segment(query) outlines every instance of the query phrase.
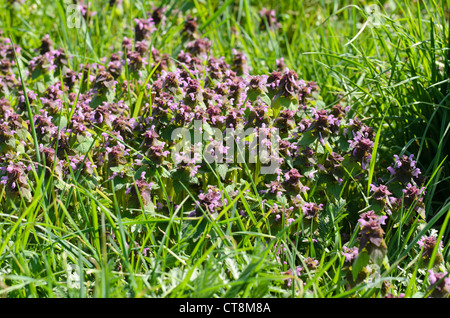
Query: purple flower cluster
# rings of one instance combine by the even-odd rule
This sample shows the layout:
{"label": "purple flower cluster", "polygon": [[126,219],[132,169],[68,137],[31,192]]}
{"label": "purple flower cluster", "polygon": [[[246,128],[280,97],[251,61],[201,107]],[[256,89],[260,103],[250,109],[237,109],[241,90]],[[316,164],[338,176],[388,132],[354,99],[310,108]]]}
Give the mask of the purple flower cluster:
{"label": "purple flower cluster", "polygon": [[262,29],[266,29],[266,25],[271,29],[276,29],[281,27],[281,23],[278,22],[277,19],[275,10],[271,9],[263,8],[259,11],[260,18],[261,16],[260,28]]}
{"label": "purple flower cluster", "polygon": [[374,211],[370,211],[363,213],[358,221],[360,224],[359,249],[360,254],[365,248],[373,258],[378,258],[384,255],[387,251],[387,247],[384,238],[384,231],[381,225],[385,225],[386,220],[388,217],[383,215],[381,216],[377,215]]}
{"label": "purple flower cluster", "polygon": [[[194,209],[190,216],[203,217],[202,210],[215,218],[232,202],[227,201],[248,184],[255,182],[253,190],[242,193],[243,200],[235,200],[236,207],[227,211],[251,211],[260,220],[269,220],[268,229],[275,233],[301,220],[306,229],[294,234],[301,237],[297,249],[307,251],[310,246],[303,242],[323,243],[331,213],[341,199],[348,203],[348,214],[353,218],[360,210],[371,211],[361,214],[358,220],[347,218],[342,232],[360,223],[359,248],[344,246],[342,253],[348,266],[363,250],[385,255],[386,249],[383,226],[402,208],[422,208],[425,189],[421,184],[421,174],[412,156],[394,156],[395,164],[388,168],[390,181],[380,179],[370,185],[370,207],[365,206],[360,189],[367,186],[367,175],[374,145],[374,130],[357,118],[349,118],[349,108],[339,105],[324,107],[319,95],[320,89],[316,82],[300,79],[297,72],[286,67],[283,59],[278,59],[276,68],[265,74],[251,74],[249,56],[234,48],[229,58],[214,56],[215,48],[210,40],[200,36],[197,19],[187,15],[180,31],[184,40],[174,57],[157,47],[153,37],[165,32],[165,7],[159,7],[132,21],[134,36],[121,38],[111,52],[97,63],[87,63],[71,69],[70,57],[63,49],[56,49],[49,35],[44,36],[29,61],[25,79],[25,88],[18,84],[14,53],[20,54],[20,47],[13,48],[7,39],[0,38],[0,191],[15,200],[32,199],[33,167],[38,166],[46,170],[45,179],[54,178],[70,184],[74,178],[104,193],[114,193],[124,212],[140,209],[140,200],[149,211],[157,207],[159,213],[164,214],[181,205]],[[243,144],[247,162],[226,162],[218,165],[218,160],[234,150],[206,133],[214,128],[223,132],[227,129],[261,131],[276,137],[275,141],[236,137],[236,142]],[[201,121],[202,141],[176,152],[177,145],[170,134],[180,127],[192,132],[197,121]],[[278,166],[274,173],[263,175],[257,148],[276,144],[279,150],[270,157]],[[279,27],[274,10],[261,10],[264,26],[274,31]],[[304,264],[285,273],[290,276],[295,269],[300,276],[303,266],[314,271],[320,264],[313,258],[305,258]],[[433,242],[430,237],[420,241],[424,258],[428,257]],[[65,195],[70,187],[57,186],[54,192],[58,195]],[[215,159],[214,164],[205,165],[202,155]],[[402,186],[400,193],[390,186],[399,181]],[[28,119],[28,102],[34,115]],[[31,140],[34,131],[38,144]],[[243,218],[249,218],[248,214],[238,214]],[[281,257],[285,247],[276,254]],[[74,203],[69,209],[77,209]]]}
{"label": "purple flower cluster", "polygon": [[49,33],[41,39],[41,44],[38,49],[39,55],[31,59],[29,63],[29,71],[33,78],[37,78],[40,74],[47,74],[53,71],[58,70],[62,68],[68,64],[68,59],[66,54],[63,49],[53,49],[53,44],[50,38]]}
{"label": "purple flower cluster", "polygon": [[322,210],[323,206],[323,204],[321,204],[317,205],[316,203],[312,202],[307,202],[303,204],[302,209],[303,214],[304,212],[304,217],[307,219],[313,220],[317,220],[319,216],[319,212]]}
{"label": "purple flower cluster", "polygon": [[436,272],[432,270],[428,270],[429,274],[428,278],[430,285],[431,283],[430,289],[432,289],[432,293],[431,296],[437,298],[446,298],[449,296],[450,292],[450,277],[448,276],[448,272]]}
{"label": "purple flower cluster", "polygon": [[352,247],[350,248],[346,246],[344,246],[343,249],[342,254],[345,258],[345,262],[346,264],[350,264],[354,261],[353,260],[357,258],[358,254],[359,251],[357,247]]}
{"label": "purple flower cluster", "polygon": [[374,143],[369,137],[367,133],[364,134],[358,131],[353,135],[353,139],[349,141],[352,150],[352,155],[355,159],[361,163],[364,170],[371,160],[372,150]]}
{"label": "purple flower cluster", "polygon": [[[226,198],[223,198],[223,193],[220,189],[215,186],[208,186],[207,192],[199,192],[198,199],[196,203],[199,207],[207,211],[208,213],[213,214],[219,212],[225,205],[226,207],[227,202]],[[199,208],[198,211],[194,214],[199,216],[203,214],[202,213]]]}
{"label": "purple flower cluster", "polygon": [[7,173],[1,177],[0,183],[6,187],[6,190],[12,193],[18,193],[21,188],[29,188],[27,177],[28,168],[21,162],[17,163],[10,162],[7,167],[0,167],[2,172]]}
{"label": "purple flower cluster", "polygon": [[436,246],[437,242],[437,237],[435,236],[423,236],[417,243],[419,246],[421,250],[420,258],[423,266],[428,266],[429,263],[431,259],[433,253],[435,249],[437,249],[435,258],[433,266],[434,265],[438,265],[443,261],[443,257],[441,252],[443,248],[443,243],[441,239],[439,246]]}
{"label": "purple flower cluster", "polygon": [[421,173],[420,169],[416,167],[417,161],[413,160],[414,156],[412,153],[410,156],[402,155],[400,158],[398,155],[394,155],[395,161],[394,165],[388,168],[389,171],[393,178],[398,180],[404,184],[411,182],[411,180],[418,180],[419,176]]}

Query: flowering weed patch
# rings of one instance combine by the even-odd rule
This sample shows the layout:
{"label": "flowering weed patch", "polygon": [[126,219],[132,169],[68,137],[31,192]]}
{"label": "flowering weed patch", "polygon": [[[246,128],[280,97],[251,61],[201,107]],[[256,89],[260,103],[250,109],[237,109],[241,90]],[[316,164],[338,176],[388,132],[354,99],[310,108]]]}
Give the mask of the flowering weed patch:
{"label": "flowering weed patch", "polygon": [[[116,39],[115,45],[94,49],[104,54],[93,59],[72,55],[47,33],[40,37],[38,47],[23,49],[5,30],[0,39],[0,195],[2,242],[0,246],[1,294],[11,297],[73,297],[267,297],[426,296],[447,297],[449,293],[447,251],[443,238],[449,215],[444,208],[431,220],[427,219],[424,201],[428,185],[436,174],[424,175],[417,166],[414,154],[391,153],[389,158],[378,160],[379,134],[362,116],[355,115],[348,103],[338,103],[330,107],[324,102],[320,82],[302,79],[297,71],[288,68],[281,59],[266,73],[252,73],[251,59],[235,47],[228,56],[214,56],[215,42],[202,33],[203,28],[196,17],[166,6],[155,7],[128,18],[127,35]],[[182,22],[177,29],[182,40],[175,49],[154,46],[173,32],[169,12]],[[259,14],[261,32],[272,32],[281,26],[274,11],[263,9]],[[95,25],[96,12],[86,5],[79,8],[84,28]],[[111,12],[130,4],[111,1],[108,8]],[[440,232],[431,228],[442,215],[446,218]],[[27,276],[33,277],[25,289],[15,288]]]}

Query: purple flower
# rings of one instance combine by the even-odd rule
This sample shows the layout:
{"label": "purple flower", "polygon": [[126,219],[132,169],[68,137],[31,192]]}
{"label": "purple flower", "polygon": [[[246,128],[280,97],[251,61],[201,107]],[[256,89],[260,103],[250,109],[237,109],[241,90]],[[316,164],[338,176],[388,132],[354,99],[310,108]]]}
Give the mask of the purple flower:
{"label": "purple flower", "polygon": [[170,65],[171,61],[170,57],[167,53],[161,54],[157,49],[152,47],[151,51],[152,53],[152,58],[154,62],[152,66],[152,68],[156,67],[157,71],[158,72],[162,72],[160,71],[165,70],[167,71]]}
{"label": "purple flower", "polygon": [[185,88],[185,98],[184,100],[187,105],[192,106],[193,106],[202,101],[202,88],[200,84],[197,80],[190,78],[188,78],[187,84]]}
{"label": "purple flower", "polygon": [[56,50],[52,50],[50,53],[52,54],[53,58],[53,64],[54,64],[56,68],[61,68],[68,65],[68,62],[66,54],[63,48],[60,48]]}
{"label": "purple flower", "polygon": [[[19,91],[18,95],[18,99],[17,110],[20,111],[25,111],[26,109],[26,99],[24,94],[23,91]],[[30,104],[34,104],[32,103],[37,100],[37,96],[38,96],[35,92],[29,89],[27,89],[27,97]]]}
{"label": "purple flower", "polygon": [[13,46],[9,38],[5,38],[2,40],[6,43],[4,45],[0,45],[0,57],[8,59],[12,64],[13,66],[15,63],[15,54],[19,55],[21,51],[21,47],[20,47],[16,45]]}
{"label": "purple flower", "polygon": [[413,159],[414,155],[412,153],[410,156],[402,155],[400,158],[398,155],[394,155],[395,160],[394,165],[387,169],[394,178],[394,179],[398,180],[404,184],[411,182],[412,179],[417,180],[421,173],[420,169],[415,166],[417,162]]}
{"label": "purple flower", "polygon": [[275,193],[279,198],[282,194],[282,193],[286,191],[283,186],[282,183],[277,180],[273,180],[268,184],[266,184],[266,187],[269,189],[263,191],[266,192]]}
{"label": "purple flower", "polygon": [[[197,203],[204,208],[210,213],[218,212],[223,207],[222,196],[222,192],[215,186],[213,186],[209,185],[207,191],[208,192],[202,192],[198,195],[198,199]],[[227,200],[225,198],[224,200],[225,204],[227,204]]]}
{"label": "purple flower", "polygon": [[[431,260],[432,254],[435,248],[436,248],[437,238],[436,236],[423,236],[417,243],[421,249],[422,251],[421,256],[421,260],[425,266],[428,266],[429,261]],[[434,265],[438,265],[442,262],[443,258],[441,251],[443,248],[443,243],[441,239],[437,252]]]}
{"label": "purple flower", "polygon": [[274,248],[275,248],[276,258],[278,262],[281,262],[281,257],[287,250],[287,249],[284,245],[280,243],[279,245],[275,245]]}
{"label": "purple flower", "polygon": [[327,170],[329,172],[333,172],[341,166],[341,164],[344,160],[344,159],[340,154],[333,152],[329,154],[324,164],[324,166]]}
{"label": "purple flower", "polygon": [[136,42],[140,41],[147,40],[152,32],[156,31],[157,29],[154,25],[153,19],[151,18],[146,19],[142,18],[140,19],[136,19],[134,20],[136,24],[134,29],[135,33],[135,40]]}
{"label": "purple flower", "polygon": [[143,248],[142,252],[143,256],[147,256],[149,251],[150,251],[150,248],[146,247],[144,248]]}
{"label": "purple flower", "polygon": [[144,41],[138,41],[135,45],[136,52],[138,52],[141,57],[144,57],[148,49],[148,46],[146,42]]}
{"label": "purple flower", "polygon": [[106,147],[106,151],[105,153],[107,156],[110,165],[112,166],[121,165],[125,165],[127,162],[125,156],[128,155],[128,151],[121,145],[115,145],[117,146],[110,147]]}
{"label": "purple flower", "polygon": [[275,10],[265,9],[267,8],[262,8],[259,12],[261,19],[260,25],[260,29],[265,30],[267,25],[269,29],[276,29],[282,26],[281,25],[277,20]]}
{"label": "purple flower", "polygon": [[168,150],[164,150],[165,146],[165,142],[156,142],[151,145],[149,149],[146,153],[151,161],[155,163],[162,163],[162,160],[171,152]]}
{"label": "purple flower", "polygon": [[431,285],[429,289],[433,289],[431,296],[437,298],[446,298],[450,293],[450,277],[448,277],[448,272],[434,272],[433,270],[429,270],[428,272],[429,274],[428,279]]}
{"label": "purple flower", "polygon": [[[60,57],[61,53],[58,49],[58,51],[50,51],[38,56],[31,59],[29,63],[29,71],[32,73],[36,71],[39,71],[45,74],[49,72],[55,70],[62,61]],[[36,73],[37,76],[40,73]]]}
{"label": "purple flower", "polygon": [[52,117],[47,115],[49,114],[46,111],[41,109],[41,111],[40,109],[41,115],[35,115],[34,118],[34,123],[36,128],[37,136],[41,138],[47,135],[50,136],[56,133],[58,127],[52,123]]}
{"label": "purple flower", "polygon": [[195,175],[200,167],[201,166],[196,163],[199,161],[200,155],[199,153],[194,151],[193,146],[190,151],[183,151],[174,154],[174,163],[177,170],[187,172],[191,177]]}
{"label": "purple flower", "polygon": [[356,117],[352,119],[349,119],[348,127],[346,129],[347,134],[351,136],[352,136],[358,131],[367,138],[372,140],[374,136],[374,133],[373,128],[366,125],[358,118]]}
{"label": "purple flower", "polygon": [[[121,74],[122,73],[123,63],[120,58],[117,54],[112,54],[109,61],[107,70],[114,78],[118,78]],[[131,46],[130,49],[129,51],[131,51]]]}
{"label": "purple flower", "polygon": [[345,263],[350,264],[351,264],[353,260],[357,258],[358,254],[358,249],[357,247],[353,247],[349,248],[347,246],[343,246],[343,249],[342,254],[344,255],[345,259]]}
{"label": "purple flower", "polygon": [[309,188],[305,186],[301,183],[300,179],[302,176],[298,171],[297,169],[293,168],[291,170],[287,171],[284,175],[284,181],[283,185],[288,188],[293,189],[294,189],[301,192],[305,192],[309,190]]}
{"label": "purple flower", "polygon": [[22,188],[28,188],[27,176],[25,172],[26,168],[24,164],[20,162],[16,163],[10,162],[7,167],[2,167],[1,170],[7,173],[1,177],[1,184],[5,185],[7,190],[12,193],[16,193]]}
{"label": "purple flower", "polygon": [[425,193],[425,187],[418,188],[416,185],[412,185],[411,183],[408,183],[405,190],[404,188],[402,191],[404,194],[404,203],[407,207],[411,206],[414,202],[419,203],[423,202],[423,196]]}
{"label": "purple flower", "polygon": [[[87,158],[85,160],[84,155],[75,155],[69,157],[69,162],[66,164],[70,165],[70,166],[73,171],[77,171],[82,168],[82,171],[88,175],[93,175],[94,173],[94,169],[97,168],[97,165],[93,163]],[[69,169],[64,173],[70,173]],[[82,166],[83,162],[84,160],[84,165]]]}
{"label": "purple flower", "polygon": [[52,42],[50,38],[49,34],[46,34],[41,40],[41,45],[39,49],[39,53],[42,55],[48,52],[52,49]]}
{"label": "purple flower", "polygon": [[192,41],[187,44],[187,51],[192,54],[192,55],[197,57],[206,58],[209,52],[211,47],[211,43],[208,39],[202,38]]}
{"label": "purple flower", "polygon": [[158,8],[152,7],[153,12],[152,10],[151,16],[152,20],[156,26],[162,24],[160,25],[164,25],[165,23],[166,18],[165,14],[167,10],[167,8],[165,7],[156,7]]}
{"label": "purple flower", "polygon": [[122,48],[128,50],[126,51],[131,51],[132,49],[132,40],[127,37],[124,37],[122,41]]}
{"label": "purple flower", "polygon": [[370,184],[370,188],[372,193],[371,197],[379,203],[380,203],[386,208],[386,212],[390,215],[392,214],[391,207],[392,209],[391,203],[395,203],[396,202],[396,198],[390,195],[393,194],[388,190],[387,186],[383,185],[377,186],[373,184]]}
{"label": "purple flower", "polygon": [[232,50],[233,57],[232,66],[232,70],[239,76],[244,75],[242,74],[247,74],[249,70],[249,67],[247,62],[247,58],[243,52],[240,52],[235,49]]}
{"label": "purple flower", "polygon": [[323,204],[321,204],[317,205],[316,203],[312,202],[305,202],[302,207],[302,210],[304,214],[306,219],[312,220],[316,220],[318,219],[319,211],[321,211],[323,208]]}
{"label": "purple flower", "polygon": [[[294,207],[282,207],[275,203],[274,203],[271,209],[271,214],[275,216],[274,220],[275,224],[285,226],[289,226],[293,221],[294,223],[295,219],[291,217],[291,215],[294,209]],[[281,224],[281,221],[284,219],[285,224]]]}
{"label": "purple flower", "polygon": [[[54,163],[59,161],[55,154],[55,150],[54,149],[49,147],[45,147],[41,144],[40,143],[39,149],[40,153],[42,153],[45,160],[45,165],[51,169],[53,169]],[[60,172],[60,168],[58,164],[57,167],[55,169],[56,172]]]}
{"label": "purple flower", "polygon": [[108,105],[105,101],[104,103],[93,110],[92,111],[89,116],[89,119],[92,124],[99,124],[106,123],[107,125],[111,125],[111,122],[113,118],[111,115],[111,111]]}
{"label": "purple flower", "polygon": [[6,59],[2,59],[4,60],[0,60],[0,73],[4,74],[5,75],[12,74],[12,70],[11,68],[13,64],[13,63]]}
{"label": "purple flower", "polygon": [[257,127],[266,126],[270,123],[270,118],[267,114],[269,107],[268,105],[263,102],[259,99],[257,99],[249,108],[250,110],[247,123],[249,125],[253,125]]}
{"label": "purple flower", "polygon": [[332,113],[334,117],[339,118],[343,118],[349,109],[349,106],[348,106],[345,108],[344,108],[339,104],[338,104],[334,106],[333,105],[331,114]]}
{"label": "purple flower", "polygon": [[266,86],[270,94],[275,94],[280,84],[282,78],[282,74],[284,73],[277,71],[273,71],[268,77],[266,81]]}
{"label": "purple flower", "polygon": [[116,84],[117,83],[112,75],[106,71],[100,71],[96,76],[94,81],[94,85],[93,88],[100,93],[102,93],[106,91],[114,88]]}
{"label": "purple flower", "polygon": [[324,109],[318,110],[314,109],[316,108],[311,108],[313,119],[312,123],[311,124],[312,128],[316,129],[319,133],[323,134],[324,133],[334,132],[338,131],[340,123],[340,120],[332,115],[334,114],[330,114],[325,110]]}
{"label": "purple flower", "polygon": [[70,70],[69,70],[64,74],[63,81],[64,84],[69,90],[73,88],[76,83],[79,79],[79,75],[77,72]]}
{"label": "purple flower", "polygon": [[13,110],[9,101],[9,100],[4,97],[1,97],[0,100],[0,118],[3,118],[7,120],[8,115],[12,113],[13,111]]}
{"label": "purple flower", "polygon": [[380,201],[384,201],[388,199],[389,195],[391,195],[392,194],[385,185],[381,185],[377,187],[376,185],[372,184],[370,184],[371,192],[373,192],[373,198]]}
{"label": "purple flower", "polygon": [[129,119],[122,116],[118,116],[113,120],[112,125],[113,130],[120,133],[120,134],[125,140],[129,140],[134,138],[133,131],[133,120],[135,119]]}
{"label": "purple flower", "polygon": [[[300,87],[298,79],[298,74],[295,72],[291,70],[286,70],[283,74],[279,82],[278,88],[284,96],[294,98],[298,98],[300,91]],[[268,83],[270,78],[269,76],[268,81]]]}
{"label": "purple flower", "polygon": [[358,221],[361,225],[361,227],[376,227],[382,225],[384,225],[387,218],[387,216],[381,216],[377,215],[373,210],[360,214],[362,215]]}
{"label": "purple flower", "polygon": [[286,157],[290,157],[297,151],[297,147],[296,143],[292,143],[287,140],[281,139],[281,137],[278,141],[279,145],[279,153]]}
{"label": "purple flower", "polygon": [[[151,182],[147,182],[146,178],[145,177],[146,173],[144,172],[143,171],[139,179],[135,180],[135,183],[127,187],[126,192],[130,197],[136,199],[134,200],[138,201],[138,191],[145,207],[147,205],[152,202],[151,201],[151,192],[152,188],[155,184]],[[137,192],[136,190],[137,187]]]}
{"label": "purple flower", "polygon": [[266,83],[268,76],[266,75],[256,75],[254,76],[249,76],[248,82],[248,86],[249,92],[253,92],[259,94],[261,94],[267,90],[266,87]]}
{"label": "purple flower", "polygon": [[12,130],[8,123],[9,122],[0,122],[0,144],[6,144],[6,142],[15,136],[16,132],[15,130]]}
{"label": "purple flower", "polygon": [[147,64],[148,64],[145,58],[137,51],[129,51],[131,52],[127,52],[127,65],[130,71],[132,72],[136,72],[140,70]]}
{"label": "purple flower", "polygon": [[[294,271],[290,268],[285,272],[281,273],[282,275],[293,276],[294,276]],[[303,271],[303,268],[299,266],[297,266],[295,270],[295,276],[300,276],[302,271]],[[292,279],[291,277],[283,279],[286,281],[286,287],[290,288],[292,285]]]}
{"label": "purple flower", "polygon": [[396,205],[394,206],[398,209],[402,208],[407,210],[411,209],[425,218],[425,205],[423,202],[423,196],[425,192],[425,187],[418,188],[417,186],[410,183],[408,183],[405,189],[402,190],[403,196],[396,199],[391,202]]}
{"label": "purple flower", "polygon": [[310,270],[314,270],[318,268],[319,266],[319,261],[313,258],[309,257],[308,257],[304,260],[306,267]]}
{"label": "purple flower", "polygon": [[296,124],[295,119],[295,112],[291,110],[287,109],[283,109],[285,110],[281,110],[277,118],[276,118],[273,125],[279,129],[281,133],[285,133],[295,128]]}
{"label": "purple flower", "polygon": [[359,251],[360,253],[365,247],[369,252],[369,254],[375,256],[377,259],[380,255],[376,252],[381,252],[381,256],[385,254],[387,250],[386,244],[384,240],[384,232],[381,226],[385,224],[385,220],[387,219],[387,216],[378,216],[373,210],[363,213],[358,221],[361,225],[360,238],[359,237],[360,242]]}
{"label": "purple flower", "polygon": [[[214,57],[209,57],[207,65],[207,72],[209,73],[209,77],[214,80],[223,80],[226,71],[230,69],[230,65],[228,65],[225,61],[223,57],[219,59]],[[209,78],[207,78],[207,83],[210,83]]]}
{"label": "purple flower", "polygon": [[185,34],[189,37],[194,37],[195,34],[197,30],[197,18],[192,16],[188,15],[185,20],[184,23],[183,28],[181,32],[181,34]]}
{"label": "purple flower", "polygon": [[351,151],[353,158],[361,163],[363,169],[365,169],[367,165],[371,159],[372,149],[375,143],[370,139],[368,138],[368,134],[363,134],[359,131],[357,131],[353,139],[348,141],[350,143]]}
{"label": "purple flower", "polygon": [[57,143],[58,148],[57,149],[57,156],[61,158],[65,158],[65,154],[70,152],[70,148],[69,137],[67,132],[63,130],[60,130],[58,134],[58,132],[51,136],[51,146],[55,148]]}
{"label": "purple flower", "polygon": [[283,57],[282,57],[278,59],[276,59],[276,69],[278,72],[282,72],[286,71],[287,67],[286,65]]}

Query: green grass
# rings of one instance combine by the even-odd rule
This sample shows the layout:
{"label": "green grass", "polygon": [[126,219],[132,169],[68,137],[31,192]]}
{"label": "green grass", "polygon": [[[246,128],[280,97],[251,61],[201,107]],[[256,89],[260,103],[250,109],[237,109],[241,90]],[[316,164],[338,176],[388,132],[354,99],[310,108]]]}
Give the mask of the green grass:
{"label": "green grass", "polygon": [[[196,16],[201,34],[212,41],[213,56],[224,56],[228,62],[232,62],[232,49],[236,48],[247,54],[252,74],[266,74],[275,68],[277,59],[284,58],[287,67],[296,71],[302,79],[317,81],[327,108],[339,103],[351,107],[350,114],[356,115],[378,132],[373,160],[370,165],[370,181],[379,177],[375,164],[389,166],[393,154],[417,154],[419,166],[425,175],[430,176],[425,197],[427,222],[408,224],[411,212],[403,210],[399,225],[387,232],[389,262],[383,262],[372,280],[348,288],[344,282],[347,270],[342,256],[343,232],[337,222],[345,217],[347,207],[337,204],[325,211],[326,219],[320,225],[322,249],[311,242],[307,255],[298,250],[296,244],[288,239],[288,232],[304,226],[303,219],[297,219],[291,227],[271,234],[267,212],[262,205],[251,172],[247,176],[250,180],[238,193],[250,192],[230,201],[219,218],[189,218],[184,207],[174,208],[169,201],[175,191],[165,176],[157,176],[162,194],[171,208],[170,215],[149,215],[138,209],[136,218],[123,218],[113,182],[105,186],[106,191],[86,188],[86,183],[74,170],[68,198],[59,198],[48,194],[56,180],[36,170],[35,195],[31,203],[13,207],[2,201],[0,215],[0,296],[20,298],[35,297],[382,297],[381,281],[390,281],[396,292],[404,292],[407,297],[425,297],[428,287],[427,272],[417,266],[418,248],[416,242],[433,228],[444,237],[443,259],[449,258],[450,168],[448,163],[450,118],[448,111],[450,103],[450,28],[448,10],[450,1],[383,1],[375,3],[380,10],[381,25],[370,24],[373,18],[366,6],[369,2],[337,1],[193,1],[161,1],[168,7],[167,20],[168,32],[154,39],[154,47],[176,57],[184,40],[179,34],[182,20],[169,13],[176,9]],[[123,1],[123,10],[92,2],[96,14],[89,19],[86,29],[68,29],[64,1],[36,1],[21,6],[9,7],[8,1],[0,1],[0,29],[22,49],[20,64],[24,65],[45,34],[50,34],[56,47],[62,47],[74,58],[69,61],[73,69],[84,63],[100,62],[112,46],[117,50],[124,35],[133,38],[133,19],[152,9],[146,1]],[[277,30],[260,30],[258,10],[262,7],[275,8],[282,27]],[[305,260],[308,256],[319,260],[318,268],[306,271],[301,277],[285,272],[299,262],[306,268]],[[280,243],[286,248],[281,265],[275,261]],[[190,190],[184,186],[184,191],[177,193],[181,201],[190,199]],[[225,190],[216,167],[210,166],[221,190]],[[243,218],[237,208],[236,201],[243,205],[249,218]],[[128,91],[127,99],[137,98],[140,92]],[[27,103],[28,118],[37,112]],[[287,277],[293,280],[291,289],[284,287]],[[77,214],[67,208],[75,205]],[[361,190],[367,197],[369,187]],[[446,262],[442,269],[450,270]]]}

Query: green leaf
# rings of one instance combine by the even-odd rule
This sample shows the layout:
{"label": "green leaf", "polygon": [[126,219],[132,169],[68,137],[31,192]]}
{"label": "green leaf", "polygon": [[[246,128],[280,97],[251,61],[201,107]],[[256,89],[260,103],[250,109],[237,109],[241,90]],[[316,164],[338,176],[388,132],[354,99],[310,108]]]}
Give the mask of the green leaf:
{"label": "green leaf", "polygon": [[225,162],[225,164],[218,164],[217,169],[218,174],[222,177],[221,178],[225,180],[227,172],[228,172],[228,166]]}
{"label": "green leaf", "polygon": [[[258,96],[260,96],[260,93],[258,91],[249,89],[247,93],[247,96],[250,101],[254,101],[257,100]],[[270,106],[270,103],[269,104]]]}
{"label": "green leaf", "polygon": [[309,132],[302,133],[300,138],[297,142],[298,145],[311,145],[316,141],[317,137],[313,135],[313,133],[309,131]]}
{"label": "green leaf", "polygon": [[268,105],[271,105],[271,101],[270,97],[266,94],[261,94],[263,95],[260,95],[261,100]]}
{"label": "green leaf", "polygon": [[213,136],[214,136],[214,133],[210,125],[208,124],[210,123],[204,122],[202,127],[203,129],[208,135]]}
{"label": "green leaf", "polygon": [[12,138],[8,138],[5,142],[5,144],[11,147],[11,148],[15,148],[15,145],[16,141],[14,137],[10,137]]}
{"label": "green leaf", "polygon": [[21,129],[16,130],[16,134],[19,138],[21,140],[26,141],[28,138],[29,135],[31,138],[31,134],[28,131],[28,130],[24,128],[19,128]]}
{"label": "green leaf", "polygon": [[60,127],[67,127],[68,123],[67,117],[66,116],[61,114],[57,114],[54,119],[54,123]]}
{"label": "green leaf", "polygon": [[335,199],[339,199],[341,197],[341,193],[343,186],[344,185],[340,185],[336,182],[328,182],[326,186],[327,190],[332,194]]}
{"label": "green leaf", "polygon": [[316,100],[315,103],[316,108],[319,109],[324,109],[326,106],[325,102],[324,102],[321,100]]}
{"label": "green leaf", "polygon": [[259,280],[253,287],[252,297],[257,298],[262,298],[266,297],[269,291],[269,286],[270,282],[267,280]]}
{"label": "green leaf", "polygon": [[234,279],[238,279],[240,273],[238,264],[236,260],[237,259],[235,259],[231,257],[227,257],[224,262],[227,268],[230,272]]}
{"label": "green leaf", "polygon": [[86,154],[89,150],[94,140],[92,137],[88,136],[78,135],[77,138],[78,144],[74,146],[75,150],[83,154]]}
{"label": "green leaf", "polygon": [[148,200],[149,201],[146,201],[144,205],[144,209],[147,213],[151,214],[155,214],[155,207],[152,201]]}
{"label": "green leaf", "polygon": [[124,189],[127,185],[128,183],[126,178],[115,177],[114,180],[114,191],[117,192],[122,189]]}
{"label": "green leaf", "polygon": [[33,198],[31,191],[27,188],[23,187],[19,189],[21,194],[24,198],[25,199],[29,202],[31,202]]}
{"label": "green leaf", "polygon": [[362,170],[360,163],[357,162],[351,159],[350,155],[346,155],[345,154],[344,159],[342,162],[342,166],[352,175],[350,176],[354,176],[360,173]]}
{"label": "green leaf", "polygon": [[359,273],[368,263],[370,259],[370,257],[368,253],[365,250],[361,252],[355,260],[352,266],[352,272],[353,280],[355,281]]}
{"label": "green leaf", "polygon": [[278,100],[281,106],[285,109],[296,111],[298,107],[298,99],[282,97],[281,96]]}

